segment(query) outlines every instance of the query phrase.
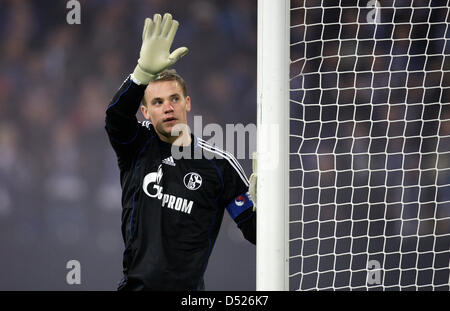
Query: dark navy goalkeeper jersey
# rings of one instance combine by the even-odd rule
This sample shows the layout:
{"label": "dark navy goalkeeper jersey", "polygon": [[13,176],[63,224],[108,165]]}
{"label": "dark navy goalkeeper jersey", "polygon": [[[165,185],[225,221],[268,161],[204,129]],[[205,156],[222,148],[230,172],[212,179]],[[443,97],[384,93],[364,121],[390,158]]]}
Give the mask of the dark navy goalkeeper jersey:
{"label": "dark navy goalkeeper jersey", "polygon": [[[177,157],[172,151],[172,145],[161,141],[149,121],[137,122],[136,115],[146,86],[136,84],[128,77],[115,95],[106,112],[106,129],[109,139],[118,159],[122,192],[122,234],[125,245],[123,260],[123,269],[124,277],[119,285],[119,290],[198,290],[203,288],[203,277],[226,209],[243,233],[245,238],[254,244],[256,243],[256,216],[253,210],[253,204],[248,194],[248,180],[242,168],[233,156],[192,135],[192,143],[186,147],[178,147]],[[179,153],[184,155],[181,159]]]}

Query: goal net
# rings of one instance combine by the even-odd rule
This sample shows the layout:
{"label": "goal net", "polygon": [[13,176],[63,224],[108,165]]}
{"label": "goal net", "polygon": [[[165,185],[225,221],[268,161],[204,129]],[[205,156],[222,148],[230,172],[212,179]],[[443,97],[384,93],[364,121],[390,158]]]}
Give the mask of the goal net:
{"label": "goal net", "polygon": [[290,0],[289,196],[288,281],[290,290],[449,290],[450,223],[450,3],[446,0],[340,0]]}

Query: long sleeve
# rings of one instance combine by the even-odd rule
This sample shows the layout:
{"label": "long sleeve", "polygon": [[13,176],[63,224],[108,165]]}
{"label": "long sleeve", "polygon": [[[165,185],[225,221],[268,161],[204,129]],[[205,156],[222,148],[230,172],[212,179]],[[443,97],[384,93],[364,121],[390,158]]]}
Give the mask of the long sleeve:
{"label": "long sleeve", "polygon": [[226,209],[231,217],[235,222],[243,234],[244,238],[253,244],[256,244],[256,214],[253,210],[253,202],[248,194],[248,182],[247,177],[235,158],[229,155],[229,160],[224,171],[223,175],[225,187],[222,197],[223,202],[225,202]]}
{"label": "long sleeve", "polygon": [[142,136],[142,127],[137,120],[136,114],[145,91],[146,86],[134,83],[129,76],[118,90],[114,96],[106,111],[105,128],[112,146],[117,155],[119,163],[119,168],[124,169],[129,165],[132,157],[139,146],[142,140],[140,136]]}
{"label": "long sleeve", "polygon": [[236,218],[235,220],[237,223],[239,228],[243,234],[244,238],[246,239],[253,244],[256,244],[256,228],[257,224],[256,219],[256,213],[252,209],[248,209]]}

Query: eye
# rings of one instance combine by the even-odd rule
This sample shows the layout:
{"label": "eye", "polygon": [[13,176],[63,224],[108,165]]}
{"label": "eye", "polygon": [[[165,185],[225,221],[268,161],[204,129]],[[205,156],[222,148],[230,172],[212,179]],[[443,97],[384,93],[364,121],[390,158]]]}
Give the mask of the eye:
{"label": "eye", "polygon": [[176,102],[179,101],[179,97],[176,96],[172,98],[172,102]]}

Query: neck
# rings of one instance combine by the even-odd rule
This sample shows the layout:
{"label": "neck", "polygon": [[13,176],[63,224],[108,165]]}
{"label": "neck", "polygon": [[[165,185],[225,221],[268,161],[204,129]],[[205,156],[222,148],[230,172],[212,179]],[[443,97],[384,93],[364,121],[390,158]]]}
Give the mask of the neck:
{"label": "neck", "polygon": [[180,135],[176,136],[170,135],[166,136],[162,134],[157,132],[158,135],[161,140],[167,143],[169,143],[178,146],[186,146],[190,145],[192,140],[188,126],[184,126],[182,130],[177,133]]}

